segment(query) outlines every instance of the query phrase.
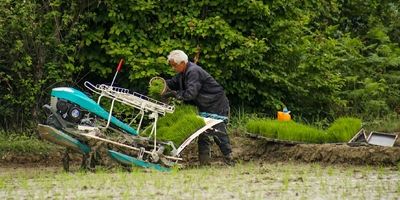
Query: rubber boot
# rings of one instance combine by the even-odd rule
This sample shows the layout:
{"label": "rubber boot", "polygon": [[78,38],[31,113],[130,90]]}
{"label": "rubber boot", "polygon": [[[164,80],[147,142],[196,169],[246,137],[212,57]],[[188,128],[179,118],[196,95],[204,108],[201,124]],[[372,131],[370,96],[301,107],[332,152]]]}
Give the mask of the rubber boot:
{"label": "rubber boot", "polygon": [[223,156],[223,157],[225,164],[227,164],[229,166],[235,166],[235,162],[231,153],[228,154]]}
{"label": "rubber boot", "polygon": [[209,166],[210,164],[210,154],[208,153],[201,153],[203,154],[199,154],[199,158],[200,166]]}

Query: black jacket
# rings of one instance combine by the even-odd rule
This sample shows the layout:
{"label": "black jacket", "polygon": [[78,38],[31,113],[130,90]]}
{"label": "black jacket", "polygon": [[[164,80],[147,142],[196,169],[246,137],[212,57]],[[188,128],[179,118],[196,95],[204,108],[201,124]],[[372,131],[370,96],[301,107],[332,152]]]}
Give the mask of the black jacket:
{"label": "black jacket", "polygon": [[228,116],[229,112],[229,102],[224,92],[223,88],[212,76],[199,66],[191,62],[187,62],[187,67],[185,71],[166,81],[169,88],[173,90],[177,91],[180,98],[187,103],[191,103],[197,106],[200,112],[205,112],[212,113],[224,116]]}

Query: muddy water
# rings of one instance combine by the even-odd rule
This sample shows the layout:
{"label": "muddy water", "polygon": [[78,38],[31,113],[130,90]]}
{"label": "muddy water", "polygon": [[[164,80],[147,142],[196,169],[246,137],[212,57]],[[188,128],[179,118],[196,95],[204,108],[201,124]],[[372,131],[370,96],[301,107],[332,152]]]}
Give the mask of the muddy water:
{"label": "muddy water", "polygon": [[64,173],[61,168],[57,167],[26,168],[0,167],[0,199],[86,199],[90,198],[103,199],[245,199],[389,199],[398,199],[400,195],[400,170],[396,167],[361,166],[347,165],[326,165],[289,162],[281,163],[249,162],[230,167],[216,165],[206,168],[188,168],[176,172],[166,173],[136,169],[131,172],[125,172],[119,169],[109,170],[98,170],[94,172],[85,173],[76,170],[70,173]]}

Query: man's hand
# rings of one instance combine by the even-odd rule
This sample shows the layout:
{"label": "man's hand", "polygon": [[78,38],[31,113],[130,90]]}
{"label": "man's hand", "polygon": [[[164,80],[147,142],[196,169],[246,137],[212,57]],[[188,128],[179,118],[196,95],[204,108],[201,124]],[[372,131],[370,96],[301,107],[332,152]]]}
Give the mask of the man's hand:
{"label": "man's hand", "polygon": [[161,101],[164,102],[164,103],[169,101],[171,97],[172,98],[173,98],[177,100],[182,100],[182,95],[178,92],[174,90],[168,90],[168,91],[163,93],[161,96]]}
{"label": "man's hand", "polygon": [[176,98],[177,94],[177,92],[173,90],[169,90],[165,92],[160,96],[163,96],[161,97],[165,99],[168,98],[172,97]]}
{"label": "man's hand", "polygon": [[167,92],[163,93],[161,96],[161,101],[165,103],[178,102],[180,102],[182,100],[182,96],[176,91],[172,90],[167,90]]}

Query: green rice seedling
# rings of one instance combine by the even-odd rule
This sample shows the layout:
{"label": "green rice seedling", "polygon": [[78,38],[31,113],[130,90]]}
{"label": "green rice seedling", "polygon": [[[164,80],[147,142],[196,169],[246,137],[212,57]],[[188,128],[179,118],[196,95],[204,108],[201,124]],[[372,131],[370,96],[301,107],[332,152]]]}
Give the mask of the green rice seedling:
{"label": "green rice seedling", "polygon": [[320,184],[319,184],[321,188],[322,191],[326,191],[327,189],[327,185],[326,178],[324,177],[320,177]]}
{"label": "green rice seedling", "polygon": [[328,137],[330,142],[347,142],[360,130],[361,126],[361,120],[356,118],[348,117],[342,117],[344,118],[339,118],[336,120],[334,122],[327,130]]}
{"label": "green rice seedling", "polygon": [[377,171],[378,179],[383,179],[384,175],[384,170],[385,170],[383,166],[379,166],[378,170]]}
{"label": "green rice seedling", "polygon": [[166,88],[165,81],[163,79],[159,78],[157,79],[153,79],[150,83],[148,89],[148,96],[154,99],[160,100],[161,99],[161,95],[164,90],[165,86]]}
{"label": "green rice seedling", "polygon": [[[175,145],[179,145],[187,138],[197,130],[206,125],[203,119],[197,116],[197,111],[196,107],[188,105],[180,105],[175,108],[175,112],[167,114],[164,117],[160,118],[157,124],[157,139],[167,141],[172,141]],[[149,135],[151,130],[150,128],[145,131],[144,135]]]}
{"label": "green rice seedling", "polygon": [[6,184],[5,185],[5,180],[1,179],[0,180],[0,189],[1,189],[5,188]]}
{"label": "green rice seedling", "polygon": [[275,138],[282,140],[286,140],[299,141],[299,140],[304,134],[301,132],[293,132],[292,130],[295,125],[293,121],[285,121],[283,122],[274,120],[272,123],[276,124],[273,126],[277,128],[277,137]]}
{"label": "green rice seedling", "polygon": [[332,166],[328,166],[327,170],[327,174],[330,176],[332,176],[334,172]]}
{"label": "green rice seedling", "polygon": [[315,143],[321,143],[325,141],[325,137],[326,135],[323,131],[313,127],[297,123],[293,121],[283,122],[279,121],[274,122],[276,123],[280,123],[278,131],[277,139],[284,140],[298,141],[302,142]]}
{"label": "green rice seedling", "polygon": [[254,119],[248,121],[246,128],[249,133],[259,134],[265,137],[278,139],[283,140],[298,141],[302,142],[317,143],[321,143],[326,141],[326,133],[323,131],[313,127],[305,125],[300,124],[293,121],[288,121],[284,122],[276,120],[266,119]]}
{"label": "green rice seedling", "polygon": [[249,120],[246,126],[246,128],[247,132],[255,134],[260,134],[263,136],[271,138],[276,138],[277,134],[278,128],[276,123],[274,123],[274,120],[268,119],[251,119],[253,120]]}
{"label": "green rice seedling", "polygon": [[340,142],[346,142],[351,139],[356,132],[360,129],[361,125],[361,120],[356,118],[340,118],[335,121],[327,131],[310,126],[294,122],[295,121],[286,121],[284,122],[276,120],[266,119],[253,119],[249,120],[246,126],[247,132],[255,134],[259,134],[265,137],[283,140],[296,141],[310,143]]}
{"label": "green rice seedling", "polygon": [[289,171],[285,171],[282,182],[283,184],[282,189],[283,191],[287,191],[289,187],[289,180],[290,176],[288,172]]}
{"label": "green rice seedling", "polygon": [[27,188],[28,190],[29,186],[28,179],[26,178],[22,178],[18,181],[20,181],[20,187],[26,190]]}
{"label": "green rice seedling", "polygon": [[314,128],[311,128],[309,134],[308,138],[309,137],[308,141],[310,141],[312,143],[324,143],[329,141],[329,140],[328,136],[326,132],[322,130]]}

